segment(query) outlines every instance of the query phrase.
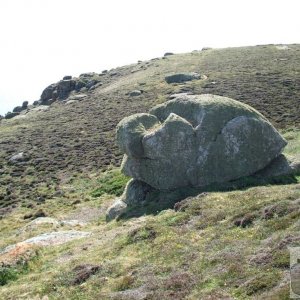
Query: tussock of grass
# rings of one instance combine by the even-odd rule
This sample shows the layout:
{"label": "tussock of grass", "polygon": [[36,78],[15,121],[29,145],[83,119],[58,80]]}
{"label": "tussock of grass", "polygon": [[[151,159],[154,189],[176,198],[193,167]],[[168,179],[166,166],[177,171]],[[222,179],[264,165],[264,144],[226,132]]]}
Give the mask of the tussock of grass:
{"label": "tussock of grass", "polygon": [[117,196],[121,196],[129,179],[130,178],[124,175],[118,170],[110,170],[112,171],[108,171],[101,176],[97,181],[97,182],[99,186],[91,192],[91,196],[94,197],[99,197],[105,194],[108,194]]}

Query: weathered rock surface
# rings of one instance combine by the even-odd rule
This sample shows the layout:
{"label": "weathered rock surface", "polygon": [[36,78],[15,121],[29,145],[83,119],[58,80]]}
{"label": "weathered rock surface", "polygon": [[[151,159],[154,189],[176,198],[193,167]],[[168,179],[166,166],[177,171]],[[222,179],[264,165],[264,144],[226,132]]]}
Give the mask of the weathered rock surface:
{"label": "weathered rock surface", "polygon": [[19,112],[9,112],[5,115],[5,119],[10,119],[14,117],[19,115]]}
{"label": "weathered rock surface", "polygon": [[189,193],[188,189],[197,189],[213,183],[221,183],[252,175],[261,170],[261,174],[271,173],[275,176],[286,174],[292,174],[293,169],[281,154],[283,149],[287,143],[267,119],[253,108],[249,106],[229,98],[212,95],[197,95],[177,94],[175,99],[154,107],[149,114],[144,113],[136,114],[125,118],[117,125],[117,142],[122,152],[125,153],[122,164],[123,173],[134,178],[128,184],[122,196],[107,212],[108,220],[115,218],[126,211],[126,208],[152,201],[154,193],[158,200],[169,196],[175,199],[181,199],[184,195]]}
{"label": "weathered rock surface", "polygon": [[4,254],[9,252],[13,250],[17,247],[21,245],[30,245],[28,244],[42,246],[58,245],[63,244],[72,240],[86,237],[90,236],[91,233],[82,231],[68,230],[70,231],[63,231],[44,233],[38,236],[33,237],[26,240],[22,242],[8,246],[0,252],[0,254]]}
{"label": "weathered rock surface", "polygon": [[15,163],[22,162],[26,160],[26,157],[23,152],[20,152],[20,153],[13,155],[9,160],[9,162],[13,164]]}
{"label": "weathered rock surface", "polygon": [[138,90],[134,90],[130,92],[129,95],[129,96],[133,97],[136,96],[140,96],[142,93],[142,91]]}
{"label": "weathered rock surface", "polygon": [[258,112],[251,107],[234,100],[220,96],[208,95],[195,96],[189,95],[184,95],[152,109],[149,114],[137,114],[124,119],[119,124],[117,130],[117,140],[121,150],[125,153],[122,165],[122,171],[127,175],[144,182],[159,190],[170,190],[187,186],[197,187],[216,182],[223,182],[250,175],[265,167],[280,154],[286,143],[274,127]]}
{"label": "weathered rock surface", "polygon": [[114,219],[121,215],[122,213],[126,211],[127,206],[126,203],[119,199],[120,200],[115,201],[115,202],[107,211],[106,216],[106,220],[109,221]]}
{"label": "weathered rock surface", "polygon": [[197,73],[178,73],[176,74],[172,74],[165,77],[166,82],[170,84],[171,83],[182,83],[188,81],[201,79],[201,75]]}

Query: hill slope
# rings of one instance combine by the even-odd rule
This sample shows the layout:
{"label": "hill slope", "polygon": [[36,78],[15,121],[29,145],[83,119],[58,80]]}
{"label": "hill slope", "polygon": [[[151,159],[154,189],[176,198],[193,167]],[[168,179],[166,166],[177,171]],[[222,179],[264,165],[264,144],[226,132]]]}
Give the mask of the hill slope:
{"label": "hill slope", "polygon": [[[300,79],[300,45],[281,46],[269,45],[263,46],[207,50],[169,56],[111,70],[102,76],[102,85],[86,94],[84,100],[68,103],[56,100],[46,111],[29,113],[21,117],[0,121],[0,204],[2,217],[0,225],[2,238],[0,248],[35,236],[45,232],[75,229],[92,233],[89,237],[54,247],[20,249],[6,260],[11,261],[11,266],[0,270],[0,282],[6,285],[0,288],[0,299],[30,299],[47,295],[52,299],[177,299],[288,299],[289,291],[288,278],[289,266],[288,245],[299,245],[299,201],[300,197],[299,178],[281,178],[274,182],[239,182],[223,187],[223,191],[210,191],[177,204],[176,210],[171,209],[159,211],[162,207],[148,211],[145,216],[106,224],[104,220],[105,210],[122,191],[127,180],[116,168],[120,163],[121,156],[114,142],[115,125],[124,117],[137,112],[144,112],[154,105],[168,100],[170,95],[178,92],[209,93],[227,96],[249,104],[267,116],[289,141],[286,154],[296,156],[300,154]],[[175,72],[197,72],[207,77],[182,84],[167,84],[164,79],[165,75]],[[43,214],[59,221],[40,225],[30,223],[34,218]],[[15,154],[24,152],[25,160],[15,163],[8,160]],[[130,96],[130,90],[143,90],[140,96]],[[65,222],[76,219],[75,224]],[[24,264],[16,263],[15,258]]]}
{"label": "hill slope", "polygon": [[[137,112],[145,112],[155,104],[168,100],[168,95],[182,91],[190,91],[194,93],[211,93],[231,97],[251,105],[269,118],[277,128],[285,128],[289,126],[300,126],[300,104],[299,99],[300,81],[299,77],[300,63],[300,45],[291,45],[287,48],[271,45],[252,47],[209,50],[169,56],[164,59],[157,59],[115,69],[102,76],[103,85],[90,92],[84,100],[69,104],[57,101],[47,110],[21,119],[3,120],[0,127],[0,172],[1,176],[0,205],[5,208],[16,202],[51,197],[63,178],[86,172],[106,170],[109,165],[119,166],[121,157],[114,141],[114,130],[117,123],[124,117]],[[164,80],[165,75],[176,72],[195,72],[208,76],[206,80],[198,80],[183,84],[167,84]],[[21,164],[9,165],[8,161],[11,156],[24,151],[29,160]],[[133,98],[127,94],[136,89],[143,90],[142,95]]]}

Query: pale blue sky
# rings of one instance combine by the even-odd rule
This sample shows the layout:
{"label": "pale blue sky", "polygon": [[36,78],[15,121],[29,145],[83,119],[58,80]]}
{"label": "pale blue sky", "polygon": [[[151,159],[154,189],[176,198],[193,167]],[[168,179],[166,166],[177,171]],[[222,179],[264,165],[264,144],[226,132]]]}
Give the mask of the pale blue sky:
{"label": "pale blue sky", "polygon": [[99,72],[103,70],[163,55],[166,51],[179,52],[189,52],[206,46],[215,47],[224,47],[276,43],[300,43],[300,35],[299,0],[205,0],[172,0],[168,1],[156,0],[80,0],[0,0],[0,115],[27,100],[31,102],[38,100],[43,88],[67,75],[77,76],[81,73],[90,71]]}

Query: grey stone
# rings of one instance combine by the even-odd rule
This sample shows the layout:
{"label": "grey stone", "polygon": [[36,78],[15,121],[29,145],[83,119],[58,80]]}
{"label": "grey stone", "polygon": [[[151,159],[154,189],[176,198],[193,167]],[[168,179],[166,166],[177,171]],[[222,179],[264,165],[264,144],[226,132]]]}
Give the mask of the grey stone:
{"label": "grey stone", "polygon": [[52,84],[50,85],[43,90],[41,97],[41,101],[44,102],[50,99],[52,99],[52,95],[53,93],[57,88],[57,84]]}
{"label": "grey stone", "polygon": [[25,101],[22,103],[22,107],[23,109],[27,109],[29,102],[27,101]]}
{"label": "grey stone", "polygon": [[63,80],[71,80],[72,78],[72,76],[68,75],[67,75],[63,77]]}
{"label": "grey stone", "polygon": [[138,90],[134,90],[130,92],[129,91],[129,96],[133,97],[136,96],[140,96],[142,93],[142,91]]}
{"label": "grey stone", "polygon": [[92,72],[87,72],[89,73],[84,73],[80,74],[79,78],[80,77],[87,78],[92,77],[96,75],[96,73]]}
{"label": "grey stone", "polygon": [[113,205],[107,210],[106,215],[106,221],[110,221],[117,218],[119,216],[126,211],[127,206],[125,202],[124,203],[121,199],[117,199],[119,200],[115,201]]}
{"label": "grey stone", "polygon": [[230,181],[245,176],[251,175],[267,166],[272,160],[279,156],[286,143],[274,127],[258,112],[249,106],[229,98],[211,95],[186,95],[167,102],[152,109],[149,114],[138,114],[125,118],[117,126],[117,141],[120,148],[125,154],[122,164],[122,173],[144,182],[158,190],[170,190],[188,186],[193,187],[200,187],[213,183]]}
{"label": "grey stone", "polygon": [[175,54],[171,52],[170,52],[166,52],[164,55],[164,57],[171,56]]}
{"label": "grey stone", "polygon": [[283,154],[281,154],[269,163],[264,169],[260,170],[256,173],[256,177],[268,178],[285,175],[294,175],[297,171],[297,162],[293,161],[293,162],[288,160]]}
{"label": "grey stone", "polygon": [[171,83],[181,83],[193,80],[197,80],[201,78],[200,74],[196,73],[175,73],[177,74],[172,74],[165,77],[166,82],[170,84]]}
{"label": "grey stone", "polygon": [[89,89],[93,88],[92,87],[98,83],[99,83],[99,81],[94,79],[91,79],[93,80],[89,80],[86,84],[86,88]]}
{"label": "grey stone", "polygon": [[78,102],[78,100],[70,100],[66,102],[67,105],[72,104]]}
{"label": "grey stone", "polygon": [[20,106],[18,106],[14,108],[13,111],[13,112],[17,112],[18,113],[22,111],[24,109]]}
{"label": "grey stone", "polygon": [[71,96],[68,98],[71,100],[81,100],[87,97],[87,95],[85,94],[79,94]]}
{"label": "grey stone", "polygon": [[9,119],[14,118],[14,117],[19,115],[19,112],[9,112],[5,115],[5,119]]}
{"label": "grey stone", "polygon": [[160,124],[159,120],[153,115],[142,113],[125,118],[118,124],[117,129],[117,141],[121,150],[125,153],[127,153],[132,157],[139,157],[143,156],[144,150],[143,151],[142,138],[146,133],[148,129],[152,128]]}
{"label": "grey stone", "polygon": [[15,163],[22,162],[26,160],[26,157],[23,152],[21,152],[17,154],[12,156],[9,160],[9,162],[14,164]]}
{"label": "grey stone", "polygon": [[76,81],[75,88],[76,91],[80,91],[84,86],[85,88],[86,82],[84,82],[84,81],[79,79],[79,80]]}
{"label": "grey stone", "polygon": [[124,192],[121,199],[123,201],[128,205],[131,206],[143,204],[144,203],[146,199],[148,194],[152,192],[154,189],[149,185],[141,181],[135,179],[131,179],[127,184]]}
{"label": "grey stone", "polygon": [[110,71],[109,74],[111,76],[115,76],[119,75],[119,72],[115,71]]}
{"label": "grey stone", "polygon": [[76,81],[74,80],[63,80],[58,82],[57,90],[57,94],[60,99],[64,99],[67,98],[67,97],[71,91],[75,89]]}
{"label": "grey stone", "polygon": [[37,100],[33,102],[33,106],[37,106],[41,104],[41,101]]}

